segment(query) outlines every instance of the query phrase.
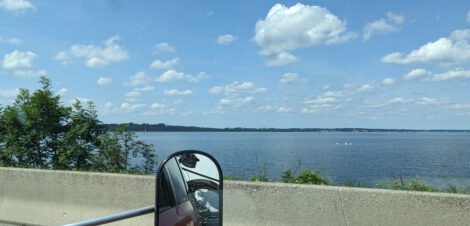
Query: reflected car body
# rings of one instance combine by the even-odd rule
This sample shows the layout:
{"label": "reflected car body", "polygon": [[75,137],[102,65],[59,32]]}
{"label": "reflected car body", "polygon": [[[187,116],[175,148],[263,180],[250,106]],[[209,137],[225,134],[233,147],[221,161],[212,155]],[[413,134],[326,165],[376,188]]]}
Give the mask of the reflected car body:
{"label": "reflected car body", "polygon": [[163,211],[159,213],[159,225],[173,225],[178,226],[199,225],[198,221],[194,211],[195,210],[191,202],[190,201],[186,201],[176,206]]}
{"label": "reflected car body", "polygon": [[[188,192],[185,183],[178,165],[176,164],[176,160],[170,160],[166,167],[163,170],[163,175],[158,182],[159,200],[159,225],[165,226],[168,225],[179,225],[183,226],[192,225],[199,226],[197,211],[188,196]],[[178,170],[174,170],[177,166]]]}

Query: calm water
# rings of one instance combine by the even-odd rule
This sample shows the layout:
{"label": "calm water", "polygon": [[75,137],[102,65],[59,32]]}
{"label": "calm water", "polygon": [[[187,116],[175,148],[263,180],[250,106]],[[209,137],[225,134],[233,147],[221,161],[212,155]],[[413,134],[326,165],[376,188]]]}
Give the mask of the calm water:
{"label": "calm water", "polygon": [[372,185],[385,179],[392,180],[394,175],[412,178],[419,176],[421,180],[439,187],[446,186],[450,183],[460,186],[470,186],[470,133],[323,133],[227,133],[159,132],[155,133],[136,133],[143,140],[156,146],[159,161],[174,151],[189,149],[203,150],[215,156],[221,165],[225,175],[243,175],[247,177],[257,171],[261,164],[265,162],[265,170],[270,179],[280,179],[281,172],[296,166],[300,161],[302,170],[306,167],[313,169],[321,168],[323,174],[336,184],[357,181]]}

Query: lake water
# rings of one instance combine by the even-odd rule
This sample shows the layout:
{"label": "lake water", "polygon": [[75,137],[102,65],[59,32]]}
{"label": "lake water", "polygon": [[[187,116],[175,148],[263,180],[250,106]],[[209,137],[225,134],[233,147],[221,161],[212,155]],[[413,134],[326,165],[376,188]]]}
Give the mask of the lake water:
{"label": "lake water", "polygon": [[412,133],[347,133],[335,132],[331,133],[285,132],[270,133],[246,132],[153,132],[145,133],[137,133],[140,139],[155,145],[159,161],[171,153],[179,150],[192,149],[205,151],[216,157],[226,175],[235,175],[247,177],[257,172],[263,162],[266,173],[271,180],[279,180],[282,172],[301,163],[300,171],[307,167],[313,170],[321,168],[321,174],[326,175],[329,180],[336,184],[359,181],[371,186],[386,180],[393,180],[393,176],[401,175],[406,178],[414,178],[419,175],[420,180],[437,187],[446,187],[449,183],[462,187],[470,187],[470,133],[440,133],[434,132]]}

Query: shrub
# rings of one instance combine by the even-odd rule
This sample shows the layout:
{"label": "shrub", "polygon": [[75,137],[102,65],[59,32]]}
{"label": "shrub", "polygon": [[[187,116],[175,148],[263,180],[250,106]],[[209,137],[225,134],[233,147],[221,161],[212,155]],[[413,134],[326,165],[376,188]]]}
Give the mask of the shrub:
{"label": "shrub", "polygon": [[419,191],[433,192],[437,192],[438,190],[436,188],[429,186],[426,185],[419,181],[419,178],[415,178],[415,180],[410,183],[409,182],[408,188],[404,187],[404,190]]}
{"label": "shrub", "polygon": [[328,183],[326,179],[320,175],[320,169],[315,172],[311,171],[309,168],[307,168],[297,177],[296,182],[300,184],[311,184],[324,185],[328,185]]}
{"label": "shrub", "polygon": [[268,182],[269,180],[265,172],[265,163],[262,163],[260,168],[259,166],[256,174],[250,176],[250,181],[254,181],[258,182],[259,181],[264,182]]}
{"label": "shrub", "polygon": [[282,173],[282,177],[281,181],[285,183],[296,183],[295,173],[293,169],[288,169],[290,170],[287,170],[283,172]]}

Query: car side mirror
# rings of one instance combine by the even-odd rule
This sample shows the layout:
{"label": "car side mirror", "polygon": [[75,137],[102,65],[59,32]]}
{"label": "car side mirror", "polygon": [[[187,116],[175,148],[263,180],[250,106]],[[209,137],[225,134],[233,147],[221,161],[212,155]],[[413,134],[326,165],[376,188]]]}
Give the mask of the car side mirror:
{"label": "car side mirror", "polygon": [[220,165],[214,157],[202,151],[189,150],[174,153],[167,157],[160,165],[157,172],[156,177],[155,225],[163,226],[170,225],[199,225],[203,226],[222,225],[223,207],[223,175]]}

